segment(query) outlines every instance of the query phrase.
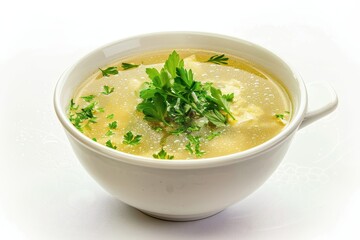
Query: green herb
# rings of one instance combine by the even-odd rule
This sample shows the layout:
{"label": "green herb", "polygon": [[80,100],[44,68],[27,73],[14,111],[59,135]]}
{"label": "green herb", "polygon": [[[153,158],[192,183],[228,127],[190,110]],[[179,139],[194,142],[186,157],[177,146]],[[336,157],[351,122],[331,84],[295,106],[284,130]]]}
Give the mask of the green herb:
{"label": "green herb", "polygon": [[123,144],[132,145],[136,145],[140,143],[142,136],[143,135],[136,135],[135,137],[131,131],[128,131],[124,136]]}
{"label": "green herb", "polygon": [[275,114],[275,117],[279,119],[282,119],[283,121],[284,117],[284,114]]}
{"label": "green herb", "polygon": [[108,124],[109,128],[112,129],[116,129],[117,127],[117,121],[113,121],[113,122]]}
{"label": "green herb", "polygon": [[97,139],[96,138],[92,138],[93,141],[97,142]]}
{"label": "green herb", "polygon": [[105,134],[105,136],[110,136],[115,135],[113,134],[115,133],[110,130],[108,130]]}
{"label": "green herb", "polygon": [[220,135],[220,132],[213,132],[205,138],[209,141],[210,141],[216,137]]}
{"label": "green herb", "polygon": [[114,75],[118,74],[118,72],[117,67],[109,67],[104,70],[100,68],[99,69],[102,73],[103,76],[109,77],[110,75]]}
{"label": "green herb", "polygon": [[73,100],[74,99],[71,99],[70,104],[70,111],[77,110],[79,106],[75,106],[75,104]]}
{"label": "green herb", "polygon": [[202,84],[201,82],[195,80],[192,71],[184,68],[184,63],[175,50],[169,56],[165,63],[163,68],[159,71],[154,68],[147,68],[146,72],[151,81],[147,83],[147,87],[140,92],[140,96],[143,102],[137,105],[137,110],[144,114],[144,119],[153,124],[161,124],[168,127],[173,134],[188,133],[199,130],[195,123],[197,119],[205,117],[207,121],[216,126],[226,126],[228,116],[234,118],[230,111],[229,102],[233,98],[233,94],[223,95],[220,89],[213,87],[211,83]]}
{"label": "green herb", "polygon": [[163,128],[159,127],[153,127],[153,130],[157,131],[155,132],[159,132],[163,131]]}
{"label": "green herb", "polygon": [[175,157],[172,155],[168,155],[166,151],[162,148],[157,154],[153,154],[153,157],[157,159],[172,159]]}
{"label": "green herb", "polygon": [[279,119],[284,120],[286,114],[287,115],[291,113],[288,111],[284,111],[284,114],[275,114],[274,116]]}
{"label": "green herb", "polygon": [[113,119],[114,118],[114,114],[110,114],[105,117],[108,119]]}
{"label": "green herb", "polygon": [[139,65],[132,64],[128,63],[122,63],[122,68],[125,70],[138,67]]}
{"label": "green herb", "polygon": [[112,140],[108,140],[106,143],[106,146],[113,149],[117,149],[117,146],[113,145],[111,141]]}
{"label": "green herb", "polygon": [[97,108],[97,111],[100,112],[104,112],[104,108]]}
{"label": "green herb", "polygon": [[211,57],[206,61],[209,62],[217,64],[228,64],[227,62],[229,58],[225,57],[225,55],[223,54],[221,55],[215,55]]}
{"label": "green herb", "polygon": [[83,101],[90,102],[95,98],[95,95],[90,95],[88,96],[84,96],[80,97],[85,100]]}
{"label": "green herb", "polygon": [[106,86],[103,86],[104,91],[102,92],[101,93],[105,95],[108,95],[114,91],[114,87],[110,87],[105,85]]}
{"label": "green herb", "polygon": [[225,101],[232,102],[234,97],[234,93],[230,93],[232,94],[224,94],[223,97],[227,100]]}
{"label": "green herb", "polygon": [[[81,109],[79,112],[75,112],[75,110],[70,108],[71,112],[69,115],[69,119],[72,124],[80,131],[83,132],[83,126],[85,127],[89,127],[89,124],[92,123],[96,123],[96,116],[94,115],[96,111],[95,108],[96,102],[92,102],[87,106],[86,107]],[[87,123],[85,125],[84,123],[87,119]],[[70,106],[71,108],[71,104],[70,102]]]}
{"label": "green herb", "polygon": [[195,137],[191,135],[188,135],[187,137],[189,141],[187,145],[185,146],[186,150],[187,150],[192,154],[194,154],[194,152],[197,157],[203,156],[201,155],[205,154],[205,151],[202,151],[200,148],[200,137],[198,136]]}

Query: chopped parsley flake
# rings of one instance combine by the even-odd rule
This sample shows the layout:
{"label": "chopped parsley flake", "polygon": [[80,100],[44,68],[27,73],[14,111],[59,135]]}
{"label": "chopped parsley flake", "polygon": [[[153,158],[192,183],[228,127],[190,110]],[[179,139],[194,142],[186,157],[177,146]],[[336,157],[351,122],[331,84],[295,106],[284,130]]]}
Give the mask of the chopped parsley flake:
{"label": "chopped parsley flake", "polygon": [[138,67],[139,65],[132,64],[128,63],[122,63],[122,67],[124,70],[128,70],[129,69]]}
{"label": "chopped parsley flake", "polygon": [[103,76],[109,77],[110,75],[114,75],[118,74],[118,72],[117,67],[109,67],[104,70],[100,68],[99,69],[102,73]]}
{"label": "chopped parsley flake", "polygon": [[109,95],[110,94],[114,91],[114,87],[110,87],[106,85],[104,86],[103,87],[104,91],[102,92],[101,93],[105,95]]}
{"label": "chopped parsley flake", "polygon": [[153,157],[157,159],[172,159],[175,157],[172,155],[168,155],[166,151],[162,148],[157,154],[153,154]]}
{"label": "chopped parsley flake", "polygon": [[141,140],[142,136],[143,135],[138,135],[134,136],[134,134],[130,131],[128,131],[124,136],[123,144],[130,145],[134,145],[132,146],[139,144]]}

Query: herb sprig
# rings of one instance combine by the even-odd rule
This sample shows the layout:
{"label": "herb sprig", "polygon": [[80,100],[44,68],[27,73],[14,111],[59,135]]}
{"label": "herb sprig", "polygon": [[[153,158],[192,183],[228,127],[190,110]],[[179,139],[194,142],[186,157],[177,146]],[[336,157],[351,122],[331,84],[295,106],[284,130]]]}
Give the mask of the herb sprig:
{"label": "herb sprig", "polygon": [[224,65],[229,64],[226,62],[230,59],[227,57],[226,58],[224,54],[220,54],[222,55],[215,55],[209,58],[206,62],[210,62],[216,64],[226,64]]}
{"label": "herb sprig", "polygon": [[174,157],[173,155],[169,155],[163,148],[156,154],[153,154],[153,158],[160,159],[173,159]]}
{"label": "herb sprig", "polygon": [[108,95],[112,93],[113,91],[114,93],[114,87],[110,87],[106,85],[104,86],[103,87],[104,91],[102,92],[101,93],[105,95]]}
{"label": "herb sprig", "polygon": [[128,131],[124,136],[123,144],[130,145],[135,146],[133,145],[138,145],[140,142],[142,138],[142,135],[135,135],[130,131]]}
{"label": "herb sprig", "polygon": [[129,69],[138,67],[140,65],[137,65],[129,63],[122,63],[122,67],[124,70],[128,70]]}
{"label": "herb sprig", "polygon": [[[85,126],[89,126],[90,123],[96,123],[96,119],[97,117],[95,116],[96,110],[96,102],[93,102],[88,105],[77,112],[76,111],[79,107],[80,106],[75,106],[73,99],[71,99],[70,104],[70,108],[69,119],[72,124],[80,131],[83,132],[83,127]],[[87,120],[86,124],[84,122]]]}
{"label": "herb sprig", "polygon": [[112,66],[114,67],[109,67],[103,70],[104,69],[99,68],[99,69],[102,73],[103,76],[109,77],[110,75],[114,75],[118,74],[118,71],[116,66]]}
{"label": "herb sprig", "polygon": [[180,57],[176,51],[173,51],[165,63],[163,68],[159,71],[154,68],[147,68],[146,72],[151,81],[147,83],[147,87],[140,92],[140,96],[143,102],[137,105],[137,110],[144,114],[144,119],[154,124],[161,124],[171,128],[172,130],[183,129],[183,132],[187,132],[189,128],[195,126],[194,122],[198,119],[204,117],[214,126],[226,126],[228,117],[234,118],[230,111],[229,100],[232,100],[232,95],[223,95],[220,89],[216,88],[210,83],[203,84],[195,80],[192,70],[188,70],[184,68],[184,62]]}

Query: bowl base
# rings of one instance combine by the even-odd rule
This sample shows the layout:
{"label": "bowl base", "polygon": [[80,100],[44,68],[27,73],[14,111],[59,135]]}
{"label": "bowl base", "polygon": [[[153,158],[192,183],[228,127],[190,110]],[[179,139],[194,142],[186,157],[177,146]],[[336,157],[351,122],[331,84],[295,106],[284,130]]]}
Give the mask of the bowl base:
{"label": "bowl base", "polygon": [[223,210],[224,209],[211,212],[204,213],[198,214],[184,215],[180,215],[164,214],[151,212],[144,210],[138,209],[138,210],[147,215],[161,220],[172,221],[180,222],[180,221],[184,222],[185,221],[194,221],[204,219],[215,215],[223,211]]}

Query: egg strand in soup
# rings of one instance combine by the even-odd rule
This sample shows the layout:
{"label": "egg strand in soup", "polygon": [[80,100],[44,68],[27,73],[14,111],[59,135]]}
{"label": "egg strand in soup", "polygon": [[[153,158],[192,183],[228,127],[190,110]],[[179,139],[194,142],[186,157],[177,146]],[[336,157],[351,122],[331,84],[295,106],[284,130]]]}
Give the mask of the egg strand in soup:
{"label": "egg strand in soup", "polygon": [[183,49],[174,51],[169,56],[169,51],[145,54],[124,59],[102,68],[91,76],[78,88],[70,102],[68,114],[72,124],[87,136],[105,146],[127,153],[159,159],[187,159],[215,157],[240,152],[258,145],[272,138],[284,128],[291,117],[291,102],[286,90],[279,82],[259,68],[240,58],[203,50]]}

